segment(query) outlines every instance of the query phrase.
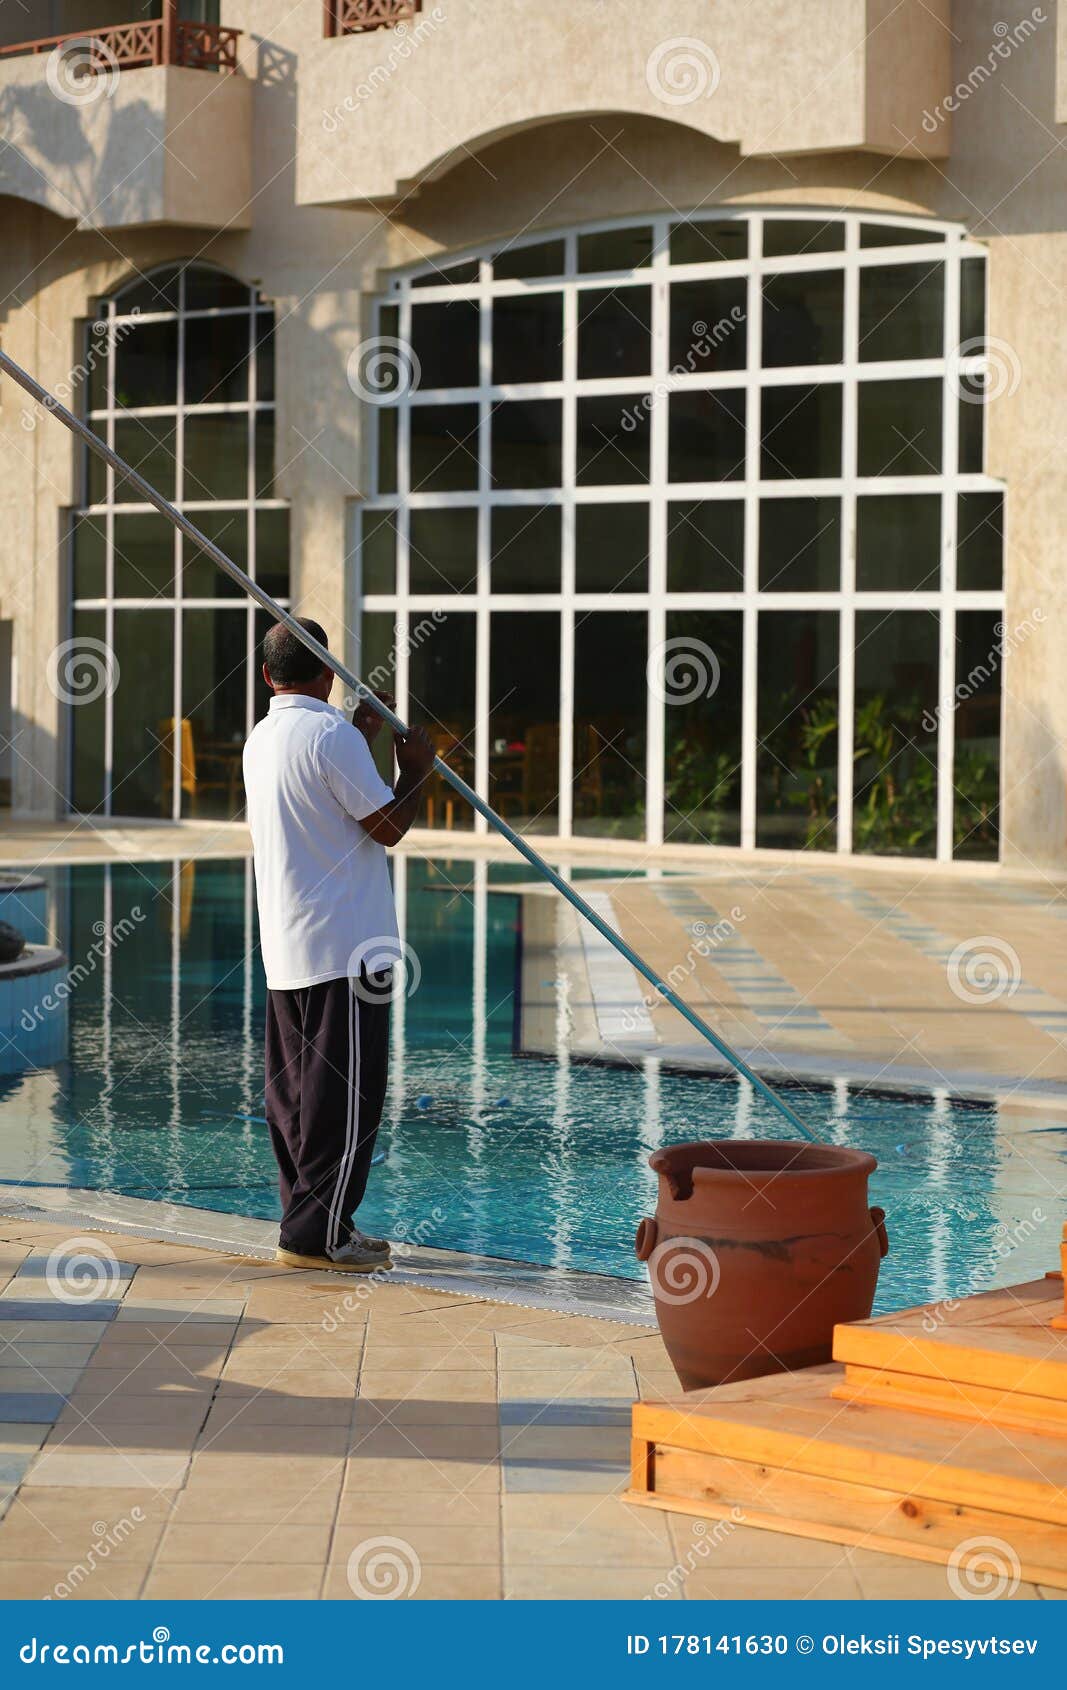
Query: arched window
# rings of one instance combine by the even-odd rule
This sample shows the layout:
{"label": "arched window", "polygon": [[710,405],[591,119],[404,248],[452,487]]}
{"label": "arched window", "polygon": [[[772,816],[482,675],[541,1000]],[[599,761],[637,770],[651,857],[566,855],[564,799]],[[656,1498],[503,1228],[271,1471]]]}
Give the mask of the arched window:
{"label": "arched window", "polygon": [[[266,704],[254,652],[267,620],[210,561],[93,454],[84,451],[80,477],[81,499],[71,518],[71,637],[57,681],[69,706],[72,808],[80,812],[120,816],[235,816],[242,812],[240,758],[243,739]],[[285,604],[289,588],[288,510],[273,494],[274,430],[273,309],[248,285],[211,266],[172,265],[137,279],[105,301],[87,332],[88,420],[119,454],[196,521],[198,527]]]}
{"label": "arched window", "polygon": [[[432,724],[439,743],[506,814],[537,832],[947,856],[996,856],[1002,627],[1002,488],[983,474],[985,255],[957,226],[898,216],[734,209],[540,235],[396,276],[353,381],[377,406],[372,495],[361,512],[362,668],[395,667],[402,709]],[[471,823],[439,793],[433,822]]]}

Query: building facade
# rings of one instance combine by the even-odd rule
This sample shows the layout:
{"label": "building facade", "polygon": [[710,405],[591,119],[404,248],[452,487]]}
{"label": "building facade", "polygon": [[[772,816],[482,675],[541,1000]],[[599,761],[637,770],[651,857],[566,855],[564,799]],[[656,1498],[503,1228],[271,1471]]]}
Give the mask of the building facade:
{"label": "building facade", "polygon": [[[1006,10],[982,0],[438,0],[270,0],[93,7],[72,3],[35,7],[48,26],[34,45],[0,20],[2,343],[282,602],[324,622],[337,649],[431,729],[441,750],[513,823],[546,836],[709,850],[749,847],[1062,867],[1067,854],[1064,518],[1060,301],[1067,276],[1066,36],[1055,4]],[[16,816],[239,817],[239,746],[265,702],[255,651],[265,620],[202,555],[7,383],[0,406],[0,691],[6,786]],[[475,822],[443,785],[428,792],[427,825],[460,834]]]}

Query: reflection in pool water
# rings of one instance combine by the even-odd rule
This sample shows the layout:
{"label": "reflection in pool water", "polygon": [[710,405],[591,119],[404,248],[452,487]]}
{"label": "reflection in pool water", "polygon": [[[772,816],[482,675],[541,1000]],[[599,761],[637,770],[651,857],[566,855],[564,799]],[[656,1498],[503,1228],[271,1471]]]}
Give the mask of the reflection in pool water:
{"label": "reflection in pool water", "polygon": [[[384,1126],[385,1163],[375,1171],[361,1220],[365,1227],[434,1246],[640,1278],[631,1243],[637,1222],[655,1201],[655,1183],[645,1159],[660,1143],[705,1136],[783,1136],[779,1118],[742,1083],[664,1070],[654,1058],[635,1068],[518,1057],[513,1049],[519,901],[488,890],[528,876],[522,866],[397,857],[394,866],[406,937],[421,962],[421,983],[395,1008],[393,1077]],[[55,929],[73,964],[92,956],[70,998],[70,1058],[53,1069],[0,1081],[0,1179],[98,1188],[260,1217],[276,1215],[273,1163],[262,1117],[261,1051],[265,992],[258,956],[252,876],[245,860],[68,867],[49,871]],[[829,1139],[870,1149],[881,1160],[871,1196],[888,1211],[892,1245],[878,1293],[882,1308],[1026,1279],[1056,1265],[1062,1215],[1067,1126],[987,1105],[858,1094],[840,1085],[801,1098],[801,1113]],[[114,947],[100,955],[100,932],[115,934]]]}

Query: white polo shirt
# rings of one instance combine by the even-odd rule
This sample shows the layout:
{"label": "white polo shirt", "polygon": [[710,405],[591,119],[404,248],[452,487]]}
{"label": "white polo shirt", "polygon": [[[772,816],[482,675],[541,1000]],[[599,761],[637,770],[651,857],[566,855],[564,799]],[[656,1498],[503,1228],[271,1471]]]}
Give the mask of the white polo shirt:
{"label": "white polo shirt", "polygon": [[255,726],[244,748],[243,764],[248,820],[252,838],[263,958],[269,989],[294,989],[358,973],[360,962],[380,970],[400,955],[396,916],[386,850],[363,830],[359,821],[389,803],[394,794],[377,771],[365,736],[328,703],[296,693],[273,695],[268,714]]}

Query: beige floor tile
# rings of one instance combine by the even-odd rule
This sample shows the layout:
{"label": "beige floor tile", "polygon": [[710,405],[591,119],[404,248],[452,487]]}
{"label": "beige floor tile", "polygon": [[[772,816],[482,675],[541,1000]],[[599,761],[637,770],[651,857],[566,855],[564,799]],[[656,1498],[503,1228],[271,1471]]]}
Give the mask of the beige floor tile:
{"label": "beige floor tile", "polygon": [[24,1484],[0,1525],[0,1560],[84,1561],[90,1554],[107,1562],[128,1561],[147,1563],[155,1553],[174,1494],[170,1491],[158,1494],[143,1490],[37,1488]]}
{"label": "beige floor tile", "polygon": [[64,1433],[71,1427],[84,1425],[87,1420],[91,1425],[122,1427],[132,1425],[141,1427],[167,1425],[179,1427],[197,1427],[204,1420],[211,1402],[210,1391],[164,1392],[148,1395],[129,1393],[121,1388],[105,1395],[75,1393],[56,1421],[57,1432]]}
{"label": "beige floor tile", "polygon": [[44,1368],[71,1368],[80,1370],[86,1365],[95,1347],[94,1343],[79,1344],[26,1341],[0,1345],[0,1368],[5,1369],[18,1366],[29,1365]]}
{"label": "beige floor tile", "polygon": [[160,1345],[165,1352],[193,1348],[216,1352],[227,1347],[239,1329],[235,1321],[201,1322],[191,1318],[187,1320],[161,1322],[130,1320],[117,1320],[110,1325],[106,1339],[107,1349],[120,1345],[125,1348],[139,1345],[149,1348]]}
{"label": "beige floor tile", "polygon": [[[670,1535],[678,1560],[693,1570],[711,1571],[718,1568],[830,1569],[853,1565],[846,1546],[785,1533],[765,1531],[736,1523],[732,1520],[705,1520],[680,1514],[666,1514]],[[645,1514],[653,1511],[641,1508],[627,1511]]]}
{"label": "beige floor tile", "polygon": [[277,1477],[264,1477],[258,1489],[213,1478],[205,1479],[191,1478],[175,1500],[174,1517],[176,1522],[214,1525],[221,1519],[231,1524],[297,1522],[303,1525],[330,1526],[336,1512],[340,1490],[339,1472],[335,1477],[292,1483],[279,1481]]}
{"label": "beige floor tile", "polygon": [[31,1423],[0,1422],[0,1455],[27,1453],[39,1449],[51,1432],[51,1426]]}
{"label": "beige floor tile", "polygon": [[652,1564],[647,1566],[529,1565],[505,1565],[504,1590],[506,1598],[516,1600],[579,1600],[586,1599],[619,1600],[644,1599],[651,1596],[656,1586],[668,1573],[669,1567]]}
{"label": "beige floor tile", "polygon": [[355,1405],[353,1424],[357,1434],[377,1426],[391,1425],[397,1427],[448,1425],[496,1428],[497,1412],[495,1403],[436,1401],[418,1398],[402,1401],[386,1398],[376,1400],[361,1398]]}
{"label": "beige floor tile", "polygon": [[225,1422],[216,1429],[209,1425],[203,1432],[199,1447],[221,1453],[253,1453],[261,1457],[273,1456],[282,1458],[298,1455],[317,1455],[340,1459],[345,1455],[350,1440],[347,1426],[307,1425],[296,1421],[266,1424],[248,1423],[243,1419]]}
{"label": "beige floor tile", "polygon": [[322,1578],[321,1565],[300,1566],[289,1562],[281,1564],[255,1562],[236,1566],[214,1563],[157,1565],[149,1574],[144,1590],[145,1599],[174,1600],[258,1600],[281,1599],[312,1600],[318,1596]]}
{"label": "beige floor tile", "polygon": [[[944,1566],[912,1560],[902,1561],[879,1569],[868,1566],[857,1567],[855,1571],[864,1598],[870,1600],[953,1600],[957,1594],[950,1583]],[[1010,1598],[1017,1600],[1038,1599],[1038,1586],[1022,1582]],[[1006,1590],[998,1600],[1010,1599]]]}
{"label": "beige floor tile", "polygon": [[350,1455],[354,1462],[401,1457],[405,1459],[421,1454],[446,1462],[450,1459],[465,1461],[497,1459],[500,1447],[500,1439],[495,1428],[482,1427],[420,1426],[405,1427],[377,1426],[363,1432],[358,1430],[352,1433]]}
{"label": "beige floor tile", "polygon": [[[500,1570],[490,1565],[458,1566],[425,1565],[420,1570],[420,1577],[406,1600],[499,1600],[503,1594]],[[360,1599],[352,1589],[346,1563],[331,1564],[328,1570],[324,1595],[331,1600]]]}
{"label": "beige floor tile", "polygon": [[229,1396],[215,1401],[207,1420],[204,1436],[211,1438],[226,1426],[259,1426],[282,1425],[348,1427],[352,1418],[353,1402],[352,1397],[308,1397],[269,1390],[265,1390],[259,1394],[243,1398]]}
{"label": "beige floor tile", "polygon": [[366,1347],[365,1367],[377,1373],[408,1372],[475,1372],[493,1377],[496,1369],[496,1357],[491,1347],[477,1346],[473,1349],[455,1344],[413,1344],[408,1345],[384,1344],[372,1334]]}
{"label": "beige floor tile", "polygon": [[[422,1565],[499,1565],[501,1558],[499,1525],[442,1524],[397,1526],[391,1533],[404,1543]],[[384,1534],[379,1527],[357,1524],[338,1526],[330,1553],[331,1562],[345,1561],[364,1544],[374,1544]]]}
{"label": "beige floor tile", "polygon": [[1049,1600],[1067,1600],[1067,1589],[1059,1588],[1042,1584],[1036,1587],[1039,1595],[1042,1599]]}
{"label": "beige floor tile", "polygon": [[429,1401],[496,1403],[495,1378],[488,1370],[450,1370],[446,1373],[433,1369],[382,1370],[367,1363],[360,1376],[360,1394],[361,1398],[400,1401],[416,1398]]}
{"label": "beige floor tile", "polygon": [[289,1561],[301,1566],[324,1565],[330,1548],[331,1529],[329,1523],[308,1524],[298,1519],[287,1519],[282,1522],[237,1522],[222,1518],[212,1522],[194,1522],[178,1516],[167,1526],[157,1557],[157,1565],[208,1563],[234,1565],[243,1562],[263,1562],[279,1565]]}
{"label": "beige floor tile", "polygon": [[497,1461],[426,1458],[411,1450],[407,1456],[375,1458],[362,1457],[349,1462],[345,1482],[346,1490],[377,1492],[392,1490],[399,1492],[499,1492],[501,1488],[501,1471]]}
{"label": "beige floor tile", "polygon": [[108,1560],[91,1568],[72,1565],[70,1561],[25,1560],[21,1561],[0,1561],[0,1587],[6,1600],[130,1600],[138,1597],[146,1572],[144,1565]]}
{"label": "beige floor tile", "polygon": [[46,1448],[36,1460],[26,1479],[34,1487],[52,1486],[71,1487],[172,1489],[182,1484],[188,1465],[188,1456],[179,1452],[155,1453],[101,1449],[70,1451]]}
{"label": "beige floor tile", "polygon": [[[704,1567],[687,1575],[684,1582],[685,1598],[693,1600],[848,1600],[861,1598],[861,1589],[855,1572],[843,1563],[835,1568],[767,1567]],[[673,1595],[673,1584],[668,1589]]]}
{"label": "beige floor tile", "polygon": [[369,1492],[358,1490],[347,1490],[341,1495],[337,1518],[338,1526],[376,1527],[399,1531],[418,1526],[436,1526],[479,1527],[500,1530],[501,1498],[498,1492],[452,1491]]}

